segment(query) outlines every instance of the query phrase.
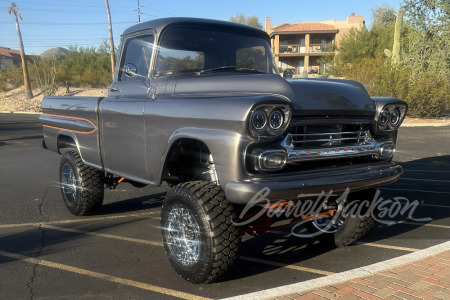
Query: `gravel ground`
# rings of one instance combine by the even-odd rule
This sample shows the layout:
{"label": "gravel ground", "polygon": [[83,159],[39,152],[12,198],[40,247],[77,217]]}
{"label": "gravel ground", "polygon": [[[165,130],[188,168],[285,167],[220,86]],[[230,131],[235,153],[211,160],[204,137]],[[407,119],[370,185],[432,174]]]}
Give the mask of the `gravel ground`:
{"label": "gravel ground", "polygon": [[[23,88],[18,88],[11,91],[0,93],[0,112],[41,112],[41,103],[43,96],[38,90],[33,90],[34,97],[29,100],[25,99]],[[66,95],[79,96],[106,97],[107,93],[107,89],[91,88],[70,88],[70,93],[66,94],[66,88],[59,88],[55,95],[60,96]],[[428,119],[406,118],[402,125],[406,127],[427,126],[446,126],[450,125],[450,114],[445,117],[440,119]]]}

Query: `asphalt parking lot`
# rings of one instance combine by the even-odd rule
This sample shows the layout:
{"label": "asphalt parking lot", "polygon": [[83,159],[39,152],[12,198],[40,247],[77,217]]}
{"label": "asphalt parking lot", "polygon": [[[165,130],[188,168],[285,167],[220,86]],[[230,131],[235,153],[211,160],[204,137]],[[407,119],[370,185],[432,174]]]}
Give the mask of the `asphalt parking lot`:
{"label": "asphalt parking lot", "polygon": [[130,184],[122,184],[114,191],[107,190],[101,215],[89,217],[74,217],[64,207],[57,182],[60,155],[42,149],[40,145],[42,138],[38,115],[0,114],[0,299],[106,299],[127,298],[131,299],[218,298],[235,296],[334,274],[417,251],[450,240],[450,127],[416,127],[400,128],[398,150],[394,159],[404,167],[405,173],[398,182],[381,189],[381,197],[402,202],[418,200],[420,204],[411,217],[415,219],[432,218],[426,222],[410,220],[407,215],[395,215],[396,224],[378,224],[368,237],[356,245],[338,249],[329,249],[312,239],[300,239],[291,235],[289,230],[267,234],[261,237],[245,236],[240,259],[234,268],[220,282],[204,285],[192,285],[176,275],[165,256],[158,227],[160,206],[168,187],[135,189]]}

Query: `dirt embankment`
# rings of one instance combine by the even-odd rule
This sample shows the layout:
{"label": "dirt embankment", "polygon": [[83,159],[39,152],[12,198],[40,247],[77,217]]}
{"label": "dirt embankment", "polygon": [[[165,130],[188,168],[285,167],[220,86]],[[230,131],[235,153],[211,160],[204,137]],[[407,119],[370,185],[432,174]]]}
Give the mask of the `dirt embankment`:
{"label": "dirt embankment", "polygon": [[[0,93],[0,112],[41,112],[41,104],[43,96],[38,90],[33,90],[34,97],[31,99],[26,99],[25,97],[24,88],[18,88],[9,91]],[[82,96],[105,97],[107,93],[107,89],[78,88],[70,87],[70,93],[66,94],[66,88],[59,88],[54,95],[59,96],[67,95],[76,96]]]}

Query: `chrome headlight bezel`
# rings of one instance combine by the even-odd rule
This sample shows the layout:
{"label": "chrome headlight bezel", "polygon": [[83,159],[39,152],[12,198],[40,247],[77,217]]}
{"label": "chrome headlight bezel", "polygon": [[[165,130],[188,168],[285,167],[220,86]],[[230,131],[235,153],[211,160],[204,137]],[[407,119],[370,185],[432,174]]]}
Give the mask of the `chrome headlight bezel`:
{"label": "chrome headlight bezel", "polygon": [[379,132],[390,132],[395,131],[399,128],[403,121],[406,115],[407,110],[407,106],[402,104],[396,103],[391,104],[386,104],[378,115],[377,122],[377,128]]}
{"label": "chrome headlight bezel", "polygon": [[[288,126],[290,121],[291,115],[291,109],[289,105],[285,104],[262,104],[253,108],[250,114],[248,122],[249,126],[249,130],[252,135],[256,137],[274,137],[278,136],[283,133]],[[255,120],[261,112],[265,114],[265,124],[262,128],[258,128],[255,125]],[[275,114],[279,114],[282,120],[278,127],[271,124],[271,119]]]}

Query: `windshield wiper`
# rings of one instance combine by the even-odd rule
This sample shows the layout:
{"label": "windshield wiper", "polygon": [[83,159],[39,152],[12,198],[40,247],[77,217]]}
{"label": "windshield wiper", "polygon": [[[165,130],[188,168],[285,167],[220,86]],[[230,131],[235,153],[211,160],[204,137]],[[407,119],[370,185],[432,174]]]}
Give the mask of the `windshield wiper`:
{"label": "windshield wiper", "polygon": [[237,70],[239,71],[246,72],[255,73],[268,74],[265,72],[260,70],[248,68],[241,68]]}
{"label": "windshield wiper", "polygon": [[223,66],[219,67],[208,69],[201,70],[195,73],[197,75],[201,75],[205,73],[212,72],[220,71],[225,70],[235,70],[236,68],[236,66]]}

